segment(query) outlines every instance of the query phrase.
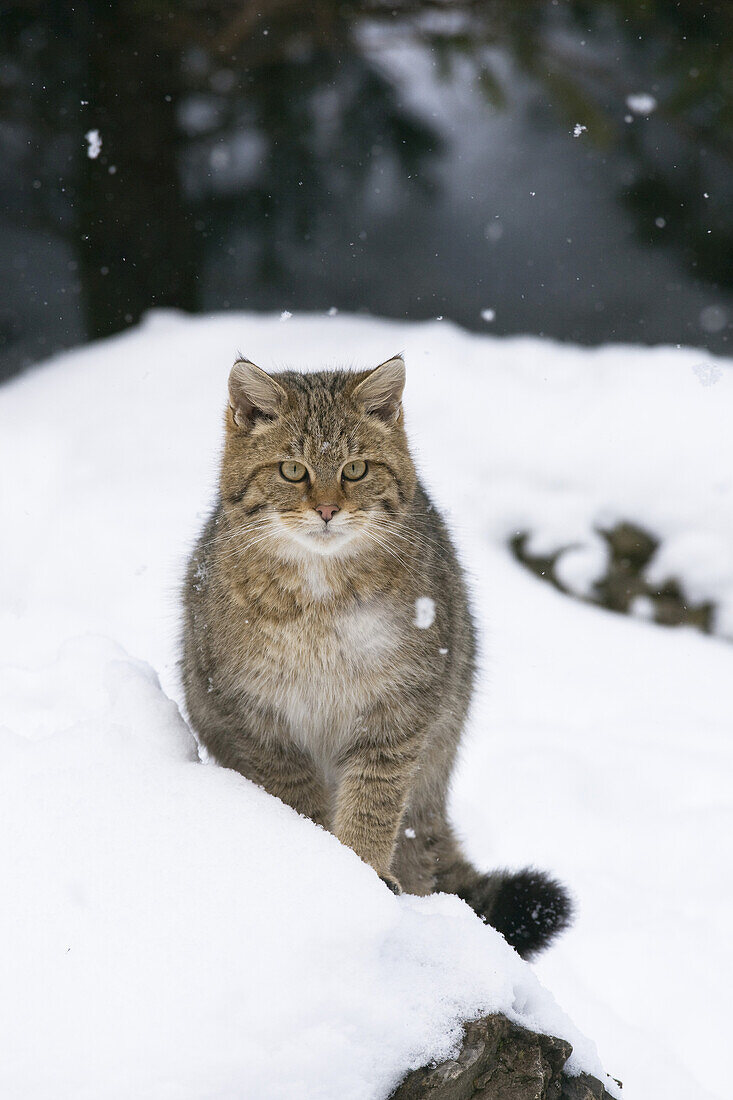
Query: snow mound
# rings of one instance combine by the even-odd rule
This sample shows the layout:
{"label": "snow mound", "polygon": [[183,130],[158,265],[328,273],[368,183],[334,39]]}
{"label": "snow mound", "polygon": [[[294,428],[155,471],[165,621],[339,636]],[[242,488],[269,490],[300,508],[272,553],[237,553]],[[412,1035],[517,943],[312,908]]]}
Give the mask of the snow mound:
{"label": "snow mound", "polygon": [[695,598],[717,602],[720,628],[733,636],[733,368],[694,349],[615,347],[581,349],[530,338],[504,340],[464,333],[448,323],[402,324],[340,315],[187,317],[160,311],[126,334],[61,356],[0,389],[0,524],[3,534],[0,580],[0,837],[4,905],[0,911],[0,1096],[46,1099],[220,1100],[230,1096],[381,1099],[410,1066],[444,1055],[461,1018],[496,1006],[570,1038],[587,1069],[598,1065],[520,961],[455,898],[395,898],[338,842],[232,773],[196,763],[192,740],[177,710],[178,587],[189,549],[209,507],[217,471],[228,370],[238,349],[266,367],[378,364],[402,348],[407,361],[406,424],[427,486],[444,512],[468,570],[483,647],[480,688],[452,795],[451,813],[473,859],[484,868],[535,864],[569,883],[579,904],[576,924],[533,968],[599,1048],[630,1099],[707,1100],[728,1096],[727,1045],[722,1036],[733,972],[724,951],[733,896],[722,850],[733,820],[730,777],[733,760],[733,646],[606,612],[563,597],[511,560],[505,542],[518,531],[531,531],[535,553],[573,544],[562,579],[581,595],[603,568],[603,549],[593,529],[627,519],[660,537],[658,575],[680,574]]}
{"label": "snow mound", "polygon": [[0,1076],[4,1096],[158,1100],[162,1097],[385,1097],[408,1069],[449,1055],[460,1034],[459,1020],[498,1010],[531,1028],[565,1036],[575,1045],[574,1066],[601,1072],[593,1047],[581,1038],[531,971],[500,938],[455,897],[395,898],[359,859],[325,832],[235,773],[198,763],[194,742],[175,705],[162,693],[154,672],[106,639],[81,639],[65,644],[55,663],[34,669],[3,669],[0,681],[3,712],[0,811],[5,899],[0,915],[3,973],[0,1018],[5,1050]]}

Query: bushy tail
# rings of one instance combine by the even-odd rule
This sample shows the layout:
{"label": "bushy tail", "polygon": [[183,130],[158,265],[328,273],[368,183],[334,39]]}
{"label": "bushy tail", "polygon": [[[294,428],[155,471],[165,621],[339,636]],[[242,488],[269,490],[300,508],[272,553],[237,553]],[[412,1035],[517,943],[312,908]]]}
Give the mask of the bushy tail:
{"label": "bushy tail", "polygon": [[530,958],[547,946],[570,925],[573,914],[573,906],[569,893],[563,885],[545,873],[530,867],[517,872],[494,872],[484,875],[471,876],[466,884],[459,884],[451,890],[464,900],[482,919],[500,932],[511,946],[515,948],[522,958]]}

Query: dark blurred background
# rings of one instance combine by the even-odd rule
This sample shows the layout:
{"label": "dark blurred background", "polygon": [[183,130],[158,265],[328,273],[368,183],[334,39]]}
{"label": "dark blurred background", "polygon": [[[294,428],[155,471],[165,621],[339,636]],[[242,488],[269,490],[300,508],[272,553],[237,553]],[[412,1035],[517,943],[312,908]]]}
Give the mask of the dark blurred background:
{"label": "dark blurred background", "polygon": [[0,231],[0,377],[7,377],[50,352],[131,326],[152,306],[188,310],[345,310],[416,319],[443,316],[477,331],[542,334],[565,340],[690,344],[730,354],[733,317],[733,3],[661,0],[483,2],[291,0],[121,0],[67,3],[5,0],[0,21]]}

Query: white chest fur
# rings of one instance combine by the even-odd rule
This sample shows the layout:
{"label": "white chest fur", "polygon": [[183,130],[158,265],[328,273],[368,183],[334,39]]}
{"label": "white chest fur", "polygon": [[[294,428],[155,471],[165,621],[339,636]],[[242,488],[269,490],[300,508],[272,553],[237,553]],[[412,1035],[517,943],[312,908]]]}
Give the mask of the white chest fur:
{"label": "white chest fur", "polygon": [[377,698],[393,667],[399,644],[399,633],[393,615],[385,601],[375,602],[329,613],[327,601],[285,627],[274,630],[259,655],[253,657],[244,675],[246,690],[254,693],[280,717],[290,737],[325,762],[346,745],[358,726],[359,715],[367,711]]}

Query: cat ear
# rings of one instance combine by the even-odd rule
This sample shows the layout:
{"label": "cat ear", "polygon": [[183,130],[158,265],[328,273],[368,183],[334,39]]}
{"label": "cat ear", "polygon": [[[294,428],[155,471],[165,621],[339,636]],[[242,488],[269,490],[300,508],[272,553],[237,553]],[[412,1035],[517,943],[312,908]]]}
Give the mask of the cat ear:
{"label": "cat ear", "polygon": [[398,355],[376,367],[355,389],[353,395],[363,406],[366,412],[376,415],[387,423],[395,423],[399,418],[401,411],[401,402],[405,381],[405,365],[402,357]]}
{"label": "cat ear", "polygon": [[248,360],[240,359],[235,362],[230,373],[228,385],[229,401],[235,423],[242,428],[250,428],[259,415],[269,418],[276,416],[286,402],[286,392],[270,375]]}

